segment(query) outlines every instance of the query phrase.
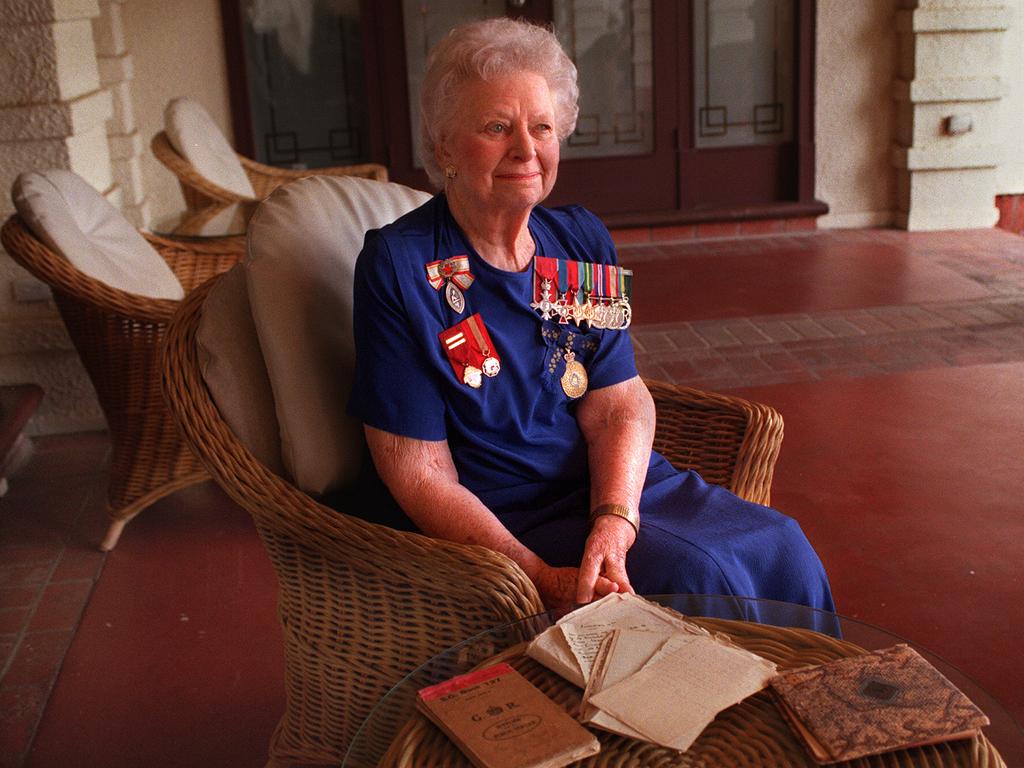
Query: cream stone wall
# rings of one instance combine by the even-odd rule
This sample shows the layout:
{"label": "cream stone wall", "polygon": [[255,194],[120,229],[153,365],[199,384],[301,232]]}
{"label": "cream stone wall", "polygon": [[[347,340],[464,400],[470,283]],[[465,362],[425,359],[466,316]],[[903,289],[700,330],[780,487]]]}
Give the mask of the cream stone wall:
{"label": "cream stone wall", "polygon": [[190,96],[202,103],[233,144],[230,110],[221,20],[218,0],[127,0],[124,6],[125,31],[134,59],[133,101],[138,128],[145,147],[141,170],[150,203],[150,221],[158,222],[183,209],[184,202],[175,177],[153,158],[148,146],[153,136],[163,128],[163,112],[168,101],[179,96]]}
{"label": "cream stone wall", "polygon": [[[843,0],[818,0],[816,55],[816,196],[830,205],[830,213],[818,220],[821,227],[902,226],[913,229],[988,226],[995,220],[994,195],[1024,193],[1024,0],[864,0],[854,3]],[[973,130],[954,137],[944,131],[945,119],[956,113],[970,116]]]}
{"label": "cream stone wall", "polygon": [[[175,177],[152,158],[148,141],[162,128],[164,105],[178,94],[200,99],[230,137],[229,105],[218,0],[0,0],[0,217],[14,212],[8,191],[18,172],[56,168],[71,169],[100,191],[138,227],[153,223],[184,206]],[[32,382],[42,385],[46,396],[28,428],[32,434],[104,429],[105,422],[88,378],[46,288],[8,257],[0,252],[0,384]]]}
{"label": "cream stone wall", "polygon": [[[106,127],[114,112],[111,94],[102,87],[91,25],[101,14],[98,0],[0,0],[0,219],[14,212],[9,190],[19,172],[52,168],[70,168],[115,202],[122,200],[121,190],[113,183]],[[95,394],[46,289],[4,253],[0,253],[0,384],[34,382],[43,386],[45,397],[29,428],[32,433],[100,429],[105,425]]]}
{"label": "cream stone wall", "polygon": [[1011,16],[1003,42],[1003,72],[1004,94],[1002,102],[1002,115],[1000,145],[1004,152],[997,176],[997,194],[1024,194],[1024,0],[1007,0]]}
{"label": "cream stone wall", "polygon": [[816,197],[829,205],[830,212],[818,220],[820,227],[858,227],[887,225],[893,222],[896,191],[896,176],[889,157],[894,127],[891,85],[894,76],[898,42],[895,29],[896,0],[818,0],[816,55],[815,131],[816,169]]}

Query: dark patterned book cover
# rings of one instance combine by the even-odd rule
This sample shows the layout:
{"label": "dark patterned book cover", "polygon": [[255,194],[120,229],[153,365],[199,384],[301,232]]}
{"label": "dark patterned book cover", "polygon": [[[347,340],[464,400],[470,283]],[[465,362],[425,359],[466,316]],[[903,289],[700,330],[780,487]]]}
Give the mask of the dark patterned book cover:
{"label": "dark patterned book cover", "polygon": [[780,674],[771,683],[771,689],[791,725],[817,762],[825,764],[911,747],[974,736],[990,720],[973,702],[919,654],[907,645],[901,644],[886,649]]}

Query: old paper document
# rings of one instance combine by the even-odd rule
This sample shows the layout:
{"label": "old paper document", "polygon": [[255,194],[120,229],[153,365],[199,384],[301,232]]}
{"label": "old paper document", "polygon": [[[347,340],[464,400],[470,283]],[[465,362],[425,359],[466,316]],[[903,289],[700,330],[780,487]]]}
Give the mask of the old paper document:
{"label": "old paper document", "polygon": [[775,673],[775,665],[743,650],[718,643],[712,639],[689,636],[675,636],[638,672],[590,697],[589,702],[645,736],[651,741],[684,752],[720,711],[761,690]]}
{"label": "old paper document", "polygon": [[581,721],[617,733],[685,751],[720,711],[761,690],[777,672],[774,664],[733,644],[729,638],[709,632],[675,612],[633,595],[613,593],[562,618],[558,623],[534,639],[526,653],[583,689]]}

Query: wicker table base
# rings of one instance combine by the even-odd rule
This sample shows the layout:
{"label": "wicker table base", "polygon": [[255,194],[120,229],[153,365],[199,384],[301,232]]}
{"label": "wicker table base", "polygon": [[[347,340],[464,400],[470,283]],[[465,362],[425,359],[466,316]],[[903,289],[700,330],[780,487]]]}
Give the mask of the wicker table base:
{"label": "wicker table base", "polygon": [[[749,766],[811,767],[816,765],[792,734],[767,692],[762,692],[719,714],[687,752],[682,754],[667,749],[597,730],[603,748],[599,754],[577,764],[581,767],[642,766],[702,768],[745,768]],[[731,620],[702,618],[690,619],[712,631],[723,631],[741,646],[778,664],[782,670],[864,653],[859,646],[804,629],[784,628]],[[953,766],[967,768],[1006,768],[1001,756],[986,738],[979,737],[879,755],[845,764],[862,768],[935,768]],[[385,767],[472,766],[447,737],[418,713],[400,731],[380,765]],[[571,710],[578,707],[581,691],[524,655],[523,643],[489,660],[485,665],[505,659],[556,701]]]}

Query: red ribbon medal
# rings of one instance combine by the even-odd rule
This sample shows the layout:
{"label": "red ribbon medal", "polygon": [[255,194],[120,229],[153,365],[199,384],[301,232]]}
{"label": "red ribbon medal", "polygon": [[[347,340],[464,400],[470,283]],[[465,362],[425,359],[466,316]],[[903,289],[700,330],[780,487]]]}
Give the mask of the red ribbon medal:
{"label": "red ribbon medal", "polygon": [[500,372],[500,358],[478,312],[440,333],[439,338],[446,351],[449,361],[458,380],[474,389],[482,386],[483,376],[494,377]]}
{"label": "red ribbon medal", "polygon": [[442,286],[446,284],[445,297],[450,307],[457,313],[461,313],[465,307],[465,299],[461,290],[468,290],[475,278],[469,270],[469,260],[467,255],[461,255],[435,261],[426,264],[427,280],[435,290],[440,290]]}

